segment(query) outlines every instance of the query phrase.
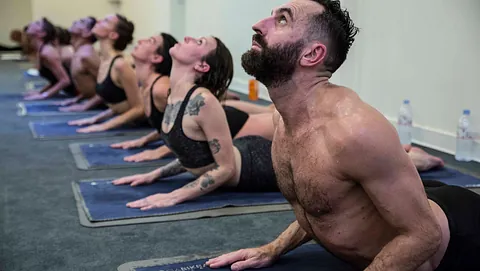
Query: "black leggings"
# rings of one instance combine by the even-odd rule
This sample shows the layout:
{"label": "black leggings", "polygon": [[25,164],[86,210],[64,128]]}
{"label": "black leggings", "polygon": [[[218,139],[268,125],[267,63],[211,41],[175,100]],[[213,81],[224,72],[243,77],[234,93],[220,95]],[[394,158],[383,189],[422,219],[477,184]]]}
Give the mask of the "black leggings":
{"label": "black leggings", "polygon": [[439,187],[426,187],[425,190],[429,199],[437,203],[443,210],[448,218],[450,233],[450,241],[445,255],[436,271],[448,271],[452,270],[465,271],[476,271],[480,270],[480,262],[477,257],[480,255],[480,195],[477,194],[467,189],[456,186],[444,185]]}
{"label": "black leggings", "polygon": [[235,190],[245,192],[278,192],[279,190],[277,184],[272,162],[271,149],[272,143],[271,141],[259,136],[247,136],[235,140],[233,142],[241,154],[241,173],[239,182]]}

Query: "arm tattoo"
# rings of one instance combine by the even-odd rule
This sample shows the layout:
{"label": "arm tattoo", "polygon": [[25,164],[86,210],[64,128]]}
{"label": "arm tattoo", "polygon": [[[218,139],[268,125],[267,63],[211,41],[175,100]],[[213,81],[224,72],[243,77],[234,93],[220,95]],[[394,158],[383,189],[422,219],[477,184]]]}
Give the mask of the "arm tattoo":
{"label": "arm tattoo", "polygon": [[218,139],[214,139],[208,142],[213,154],[215,155],[216,154],[220,151],[221,147],[219,142]]}
{"label": "arm tattoo", "polygon": [[181,173],[186,172],[186,170],[181,164],[178,159],[177,159],[172,162],[164,166],[161,171],[161,176],[162,178],[177,175]]}
{"label": "arm tattoo", "polygon": [[199,182],[198,178],[197,180],[194,181],[185,185],[184,188],[194,188],[198,186]]}
{"label": "arm tattoo", "polygon": [[201,183],[201,187],[200,189],[201,191],[205,190],[210,186],[215,184],[215,181],[211,175],[207,174],[204,174],[205,178],[203,179]]}
{"label": "arm tattoo", "polygon": [[184,114],[187,114],[191,116],[197,116],[199,113],[201,107],[205,105],[204,98],[201,94],[194,97],[194,98],[190,100],[188,104]]}

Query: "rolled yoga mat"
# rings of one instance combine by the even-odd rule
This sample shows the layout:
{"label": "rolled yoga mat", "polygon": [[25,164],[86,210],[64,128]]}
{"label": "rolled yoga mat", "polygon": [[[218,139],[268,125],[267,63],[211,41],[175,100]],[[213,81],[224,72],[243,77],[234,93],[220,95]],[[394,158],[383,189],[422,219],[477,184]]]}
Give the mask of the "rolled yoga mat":
{"label": "rolled yoga mat", "polygon": [[126,150],[122,149],[115,149],[109,146],[114,143],[118,143],[118,141],[110,141],[108,142],[84,143],[73,143],[69,145],[70,150],[75,160],[78,169],[85,170],[113,169],[124,168],[150,167],[153,166],[162,166],[174,160],[175,156],[173,154],[165,157],[165,158],[152,161],[140,162],[128,162],[124,161],[124,157],[140,153],[146,150],[152,150],[157,148],[163,146],[163,142],[161,141],[151,143],[144,147]]}
{"label": "rolled yoga mat", "polygon": [[149,185],[134,187],[128,185],[116,186],[110,182],[114,179],[102,180],[88,180],[73,182],[72,186],[76,201],[81,225],[88,227],[100,227],[172,221],[244,214],[292,210],[291,207],[280,192],[260,193],[246,193],[218,190],[195,199],[175,206],[144,211],[126,207],[126,203],[144,198],[157,193],[168,193],[185,185],[195,179],[191,174],[185,173],[170,178],[166,178]]}
{"label": "rolled yoga mat", "polygon": [[[262,271],[290,271],[294,270],[309,271],[351,271],[356,270],[347,263],[337,258],[327,251],[321,246],[317,244],[305,244],[280,257],[271,267],[256,269]],[[190,271],[203,270],[208,270],[227,271],[231,270],[229,266],[217,269],[211,269],[205,265],[208,260],[231,251],[227,251],[223,253],[216,253],[209,255],[193,255],[162,259],[156,259],[141,261],[127,263],[122,265],[117,268],[118,271],[163,271],[186,270]]]}
{"label": "rolled yoga mat", "polygon": [[68,125],[68,121],[38,121],[34,122],[30,122],[29,125],[31,131],[34,138],[40,140],[64,140],[84,138],[104,138],[120,136],[132,135],[142,136],[147,134],[151,132],[154,128],[147,128],[131,126],[126,125],[122,127],[117,128],[102,132],[96,132],[84,134],[76,132],[78,131],[76,130],[83,127],[73,126]]}

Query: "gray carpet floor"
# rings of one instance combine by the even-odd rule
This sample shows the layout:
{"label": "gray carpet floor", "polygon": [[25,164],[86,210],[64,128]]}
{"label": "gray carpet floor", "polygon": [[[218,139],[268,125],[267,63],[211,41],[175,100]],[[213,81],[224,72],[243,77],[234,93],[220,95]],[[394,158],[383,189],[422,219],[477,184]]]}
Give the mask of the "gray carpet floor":
{"label": "gray carpet floor", "polygon": [[[149,168],[115,170],[81,171],[77,170],[67,144],[74,141],[40,141],[34,140],[27,126],[28,121],[43,119],[38,117],[17,117],[14,101],[0,101],[0,226],[0,270],[6,271],[21,270],[47,270],[51,271],[80,270],[115,270],[120,265],[126,262],[177,256],[196,253],[205,254],[210,251],[231,250],[261,245],[273,239],[293,221],[295,216],[290,212],[285,212],[162,223],[92,229],[80,226],[70,183],[76,180],[95,178],[117,177],[144,172]],[[24,81],[19,63],[0,61],[0,93],[23,90]],[[461,164],[478,171],[478,163]],[[454,164],[451,156],[435,152]]]}
{"label": "gray carpet floor", "polygon": [[[120,265],[126,262],[207,252],[213,250],[231,250],[264,244],[277,236],[295,218],[291,212],[287,212],[194,220],[169,223],[148,224],[94,229],[82,227],[79,222],[71,185],[71,181],[92,178],[117,177],[144,172],[150,168],[94,171],[81,171],[76,169],[73,158],[67,144],[74,141],[40,141],[34,140],[27,126],[28,121],[43,119],[38,117],[17,117],[14,101],[0,101],[0,227],[0,271],[25,270],[47,270],[51,271],[82,270],[115,270]],[[18,63],[0,61],[0,93],[22,91],[24,82]]]}

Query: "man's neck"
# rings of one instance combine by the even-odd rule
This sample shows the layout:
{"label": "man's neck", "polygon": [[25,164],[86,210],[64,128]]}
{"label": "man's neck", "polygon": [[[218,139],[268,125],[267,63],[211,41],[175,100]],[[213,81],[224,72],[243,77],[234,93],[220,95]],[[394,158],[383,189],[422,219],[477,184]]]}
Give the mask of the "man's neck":
{"label": "man's neck", "polygon": [[112,45],[110,40],[106,39],[99,41],[100,47],[100,57],[102,61],[104,61],[108,60],[114,56],[121,54],[122,52],[115,50]]}
{"label": "man's neck", "polygon": [[148,86],[153,82],[154,78],[158,77],[160,74],[156,73],[154,70],[153,66],[146,62],[140,61],[135,59],[135,73],[138,81],[142,86],[143,88]]}
{"label": "man's neck", "polygon": [[170,83],[171,93],[176,95],[183,96],[188,92],[188,88],[194,85],[196,75],[193,68],[190,66],[185,66],[180,64],[174,63],[172,69],[170,77]]}
{"label": "man's neck", "polygon": [[330,75],[315,75],[301,74],[297,72],[292,78],[292,79],[278,87],[268,89],[270,97],[276,109],[281,116],[286,129],[291,131],[308,120],[308,112],[310,112],[310,105],[315,103],[315,99],[314,96],[317,95],[319,89],[323,86],[329,84]]}
{"label": "man's neck", "polygon": [[86,45],[92,45],[90,41],[87,39],[82,38],[80,37],[72,36],[71,41],[72,46],[74,47],[75,51],[78,51],[79,48]]}

